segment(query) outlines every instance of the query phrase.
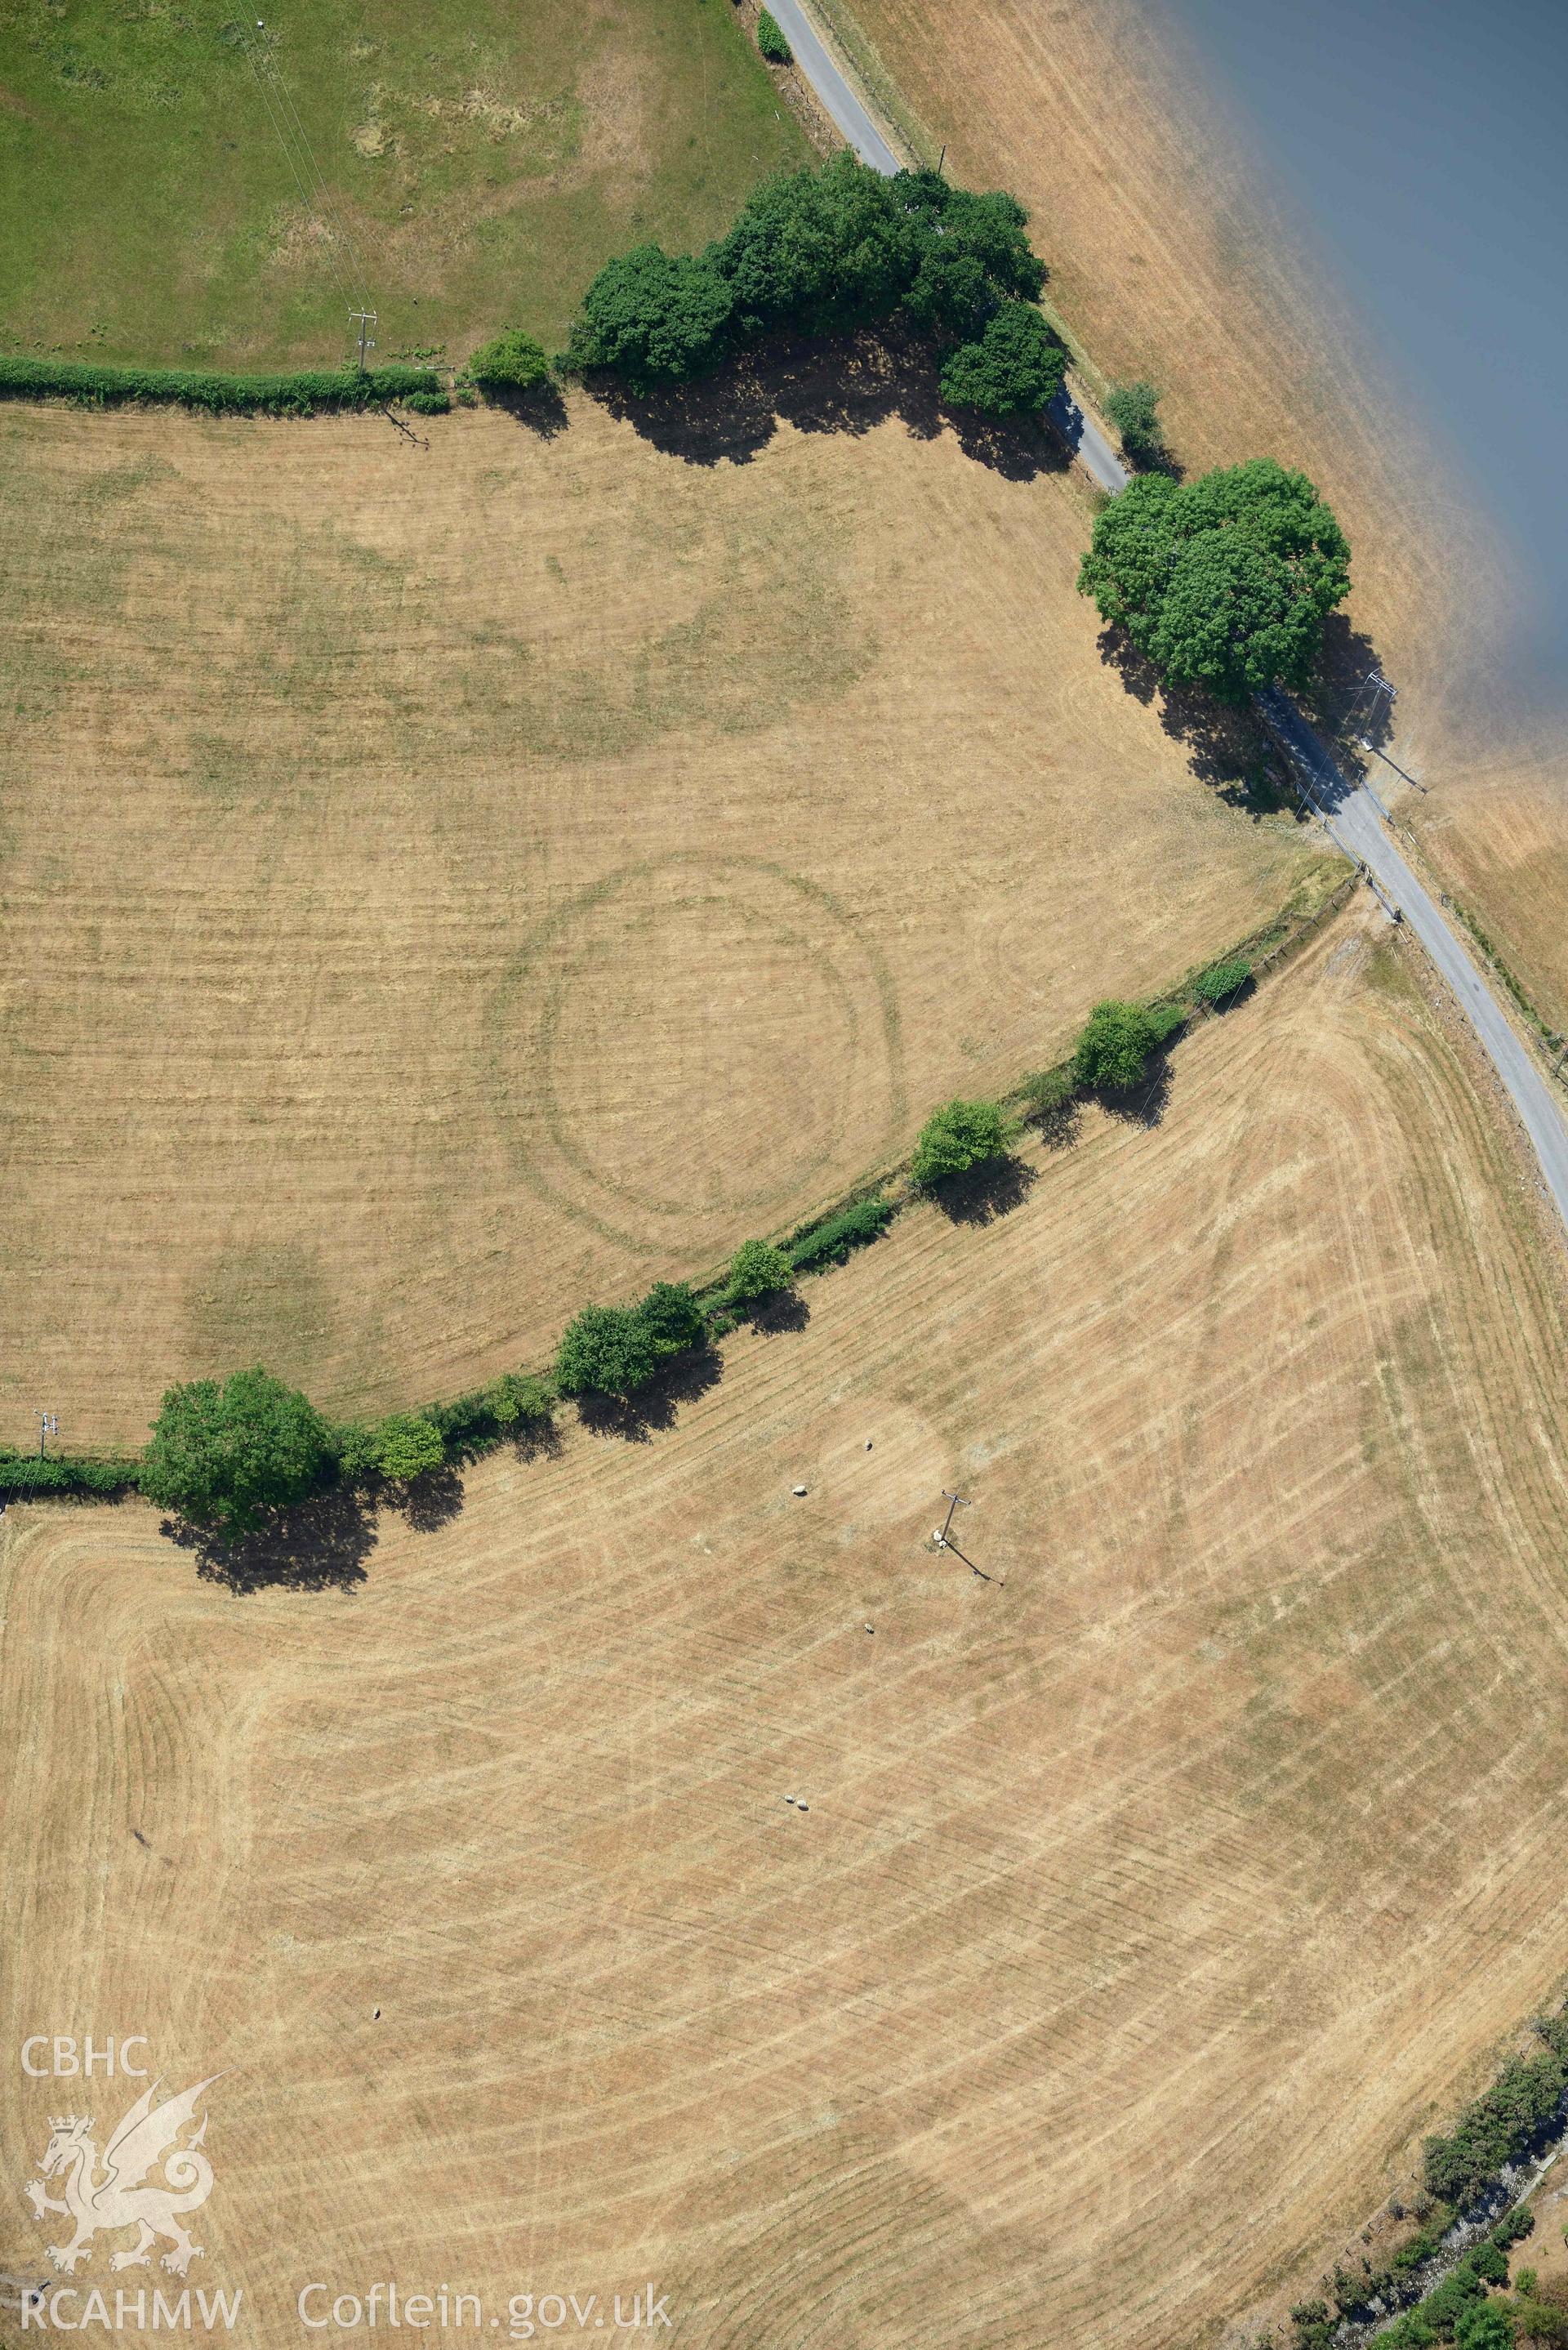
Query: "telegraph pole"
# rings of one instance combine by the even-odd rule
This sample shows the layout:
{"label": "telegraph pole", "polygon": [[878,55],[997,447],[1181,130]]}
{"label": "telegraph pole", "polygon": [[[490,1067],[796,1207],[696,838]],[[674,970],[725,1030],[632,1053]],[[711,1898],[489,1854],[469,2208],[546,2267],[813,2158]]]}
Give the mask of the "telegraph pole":
{"label": "telegraph pole", "polygon": [[372,349],[376,347],[373,340],[367,341],[368,328],[377,323],[377,314],[373,311],[351,311],[349,315],[351,323],[358,323],[359,331],[358,338],[358,368],[361,374],[365,371],[367,348]]}
{"label": "telegraph pole", "polygon": [[950,1501],[950,1508],[942,1527],[935,1536],[940,1547],[949,1547],[950,1530],[957,1506],[972,1506],[971,1503],[966,1498],[956,1492],[950,1492],[944,1488],[942,1497]]}
{"label": "telegraph pole", "polygon": [[47,1438],[58,1435],[58,1417],[52,1412],[39,1411],[39,1440],[38,1456],[41,1461],[46,1457]]}

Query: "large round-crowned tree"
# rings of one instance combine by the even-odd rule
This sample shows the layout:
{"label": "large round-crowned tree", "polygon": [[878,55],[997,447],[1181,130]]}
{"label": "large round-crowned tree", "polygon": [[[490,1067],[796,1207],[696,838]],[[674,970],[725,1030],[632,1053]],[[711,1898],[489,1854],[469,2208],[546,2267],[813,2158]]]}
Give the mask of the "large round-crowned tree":
{"label": "large round-crowned tree", "polygon": [[267,1512],[298,1503],[312,1490],[323,1473],[329,1451],[326,1422],[304,1396],[257,1366],[219,1383],[207,1378],[172,1387],[165,1394],[140,1467],[140,1488],[153,1502],[176,1510],[189,1521],[237,1534],[255,1526]]}
{"label": "large round-crowned tree", "polygon": [[1137,479],[1100,512],[1080,572],[1080,591],[1092,597],[1103,619],[1120,629],[1171,684],[1197,684],[1236,704],[1267,685],[1305,683],[1320,653],[1324,619],[1349,588],[1349,546],[1331,510],[1304,474],[1261,458],[1181,484],[1158,473]]}

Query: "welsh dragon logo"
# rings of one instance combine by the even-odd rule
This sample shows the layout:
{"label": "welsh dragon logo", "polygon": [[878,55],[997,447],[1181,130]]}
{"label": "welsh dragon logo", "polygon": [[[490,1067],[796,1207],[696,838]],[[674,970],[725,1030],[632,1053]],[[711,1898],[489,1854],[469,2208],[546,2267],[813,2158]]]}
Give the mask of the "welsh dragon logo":
{"label": "welsh dragon logo", "polygon": [[[70,2242],[46,2248],[56,2269],[72,2274],[100,2231],[137,2228],[137,2242],[109,2257],[111,2271],[148,2264],[156,2240],[166,2239],[173,2248],[162,2256],[162,2268],[182,2277],[203,2248],[192,2242],[180,2217],[200,2209],[211,2193],[214,2176],[207,2157],[199,2150],[206,2133],[206,2115],[186,2147],[174,2143],[192,2118],[196,2104],[217,2074],[154,2106],[156,2080],[120,2118],[99,2158],[91,2116],[51,2116],[51,2135],[42,2161],[40,2178],[26,2187],[36,2218],[59,2212],[76,2223]],[[45,2182],[63,2178],[63,2200],[48,2195]],[[161,2163],[161,2180],[151,2179]]]}

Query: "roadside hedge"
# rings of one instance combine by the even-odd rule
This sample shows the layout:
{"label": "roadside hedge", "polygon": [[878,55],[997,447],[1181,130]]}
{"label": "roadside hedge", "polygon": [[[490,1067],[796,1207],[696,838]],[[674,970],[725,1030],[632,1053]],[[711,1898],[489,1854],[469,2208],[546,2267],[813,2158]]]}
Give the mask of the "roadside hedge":
{"label": "roadside hedge", "polygon": [[139,402],[176,404],[212,413],[297,416],[379,405],[414,394],[430,395],[442,390],[439,377],[430,369],[402,365],[367,369],[323,369],[251,376],[101,365],[0,355],[0,398],[33,398],[54,395],[83,404],[103,406]]}

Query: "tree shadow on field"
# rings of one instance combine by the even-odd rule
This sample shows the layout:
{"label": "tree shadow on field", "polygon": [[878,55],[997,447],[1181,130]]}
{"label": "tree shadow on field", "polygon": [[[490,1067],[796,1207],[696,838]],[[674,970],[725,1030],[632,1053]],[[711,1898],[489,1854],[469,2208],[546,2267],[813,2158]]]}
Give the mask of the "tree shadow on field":
{"label": "tree shadow on field", "polygon": [[400,1485],[389,1486],[384,1495],[388,1506],[401,1515],[412,1532],[431,1533],[452,1522],[461,1513],[464,1499],[463,1481],[452,1466],[443,1464]]}
{"label": "tree shadow on field", "polygon": [[1390,769],[1424,789],[1386,754],[1395,729],[1395,705],[1392,694],[1372,686],[1372,678],[1386,676],[1373,639],[1337,611],[1324,624],[1323,655],[1312,681],[1299,700],[1319,731],[1333,743],[1339,764],[1357,780],[1375,769]]}
{"label": "tree shadow on field", "polygon": [[254,1533],[230,1537],[176,1520],[163,1520],[159,1530],[177,1546],[195,1552],[197,1576],[219,1584],[237,1596],[279,1587],[298,1591],[348,1590],[366,1581],[366,1561],[378,1541],[375,1506],[365,1495],[339,1486],[288,1510],[274,1511]]}
{"label": "tree shadow on field", "polygon": [[668,1430],[675,1424],[680,1404],[694,1400],[718,1383],[722,1372],[722,1359],[711,1346],[691,1350],[677,1358],[636,1395],[624,1399],[586,1394],[577,1399],[577,1410],[583,1425],[592,1433],[632,1442],[649,1442],[655,1432]]}
{"label": "tree shadow on field", "polygon": [[1168,1056],[1163,1052],[1150,1065],[1143,1078],[1135,1086],[1124,1089],[1098,1088],[1095,1096],[1106,1114],[1126,1124],[1150,1130],[1159,1125],[1168,1107],[1171,1087],[1171,1073]]}
{"label": "tree shadow on field", "polygon": [[1075,1147],[1081,1135],[1082,1107],[1078,1097],[1073,1097],[1065,1101],[1030,1108],[1025,1113],[1026,1123],[1037,1133],[1044,1147],[1051,1150],[1064,1150]]}
{"label": "tree shadow on field", "polygon": [[1043,473],[1065,471],[1071,461],[1066,448],[1042,418],[992,419],[946,406],[940,392],[940,355],[927,338],[895,325],[828,338],[782,338],[745,352],[703,379],[637,396],[614,379],[592,370],[584,380],[588,394],[663,452],[699,466],[749,463],[786,421],[804,432],[861,435],[896,416],[918,440],[931,441],[951,429],[968,457],[1011,480],[1027,481]]}
{"label": "tree shadow on field", "polygon": [[1126,691],[1138,702],[1155,710],[1164,733],[1186,750],[1191,773],[1229,805],[1258,819],[1279,805],[1273,794],[1259,786],[1272,753],[1270,737],[1250,708],[1221,704],[1199,688],[1175,686],[1162,681],[1153,664],[1119,628],[1106,626],[1097,639],[1101,660],[1117,671]]}
{"label": "tree shadow on field", "polygon": [[743,1317],[753,1328],[765,1336],[798,1332],[806,1326],[810,1319],[810,1306],[797,1290],[792,1287],[772,1293],[750,1302],[743,1311]]}
{"label": "tree shadow on field", "polygon": [[1037,1170],[1010,1154],[981,1162],[962,1173],[949,1177],[931,1188],[930,1196],[940,1211],[955,1224],[983,1226],[1012,1211],[1025,1200],[1038,1179]]}
{"label": "tree shadow on field", "polygon": [[552,380],[526,390],[487,387],[482,395],[485,405],[502,411],[545,442],[552,442],[566,431],[569,420],[566,401],[558,386]]}
{"label": "tree shadow on field", "polygon": [[514,1425],[506,1439],[516,1457],[523,1462],[556,1459],[564,1449],[561,1433],[554,1419],[524,1419]]}

